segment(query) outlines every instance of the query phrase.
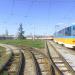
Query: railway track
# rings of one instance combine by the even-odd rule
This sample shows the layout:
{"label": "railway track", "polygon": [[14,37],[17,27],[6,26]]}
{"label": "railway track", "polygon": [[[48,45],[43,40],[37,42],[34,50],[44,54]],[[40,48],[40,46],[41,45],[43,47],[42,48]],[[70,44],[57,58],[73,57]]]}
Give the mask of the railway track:
{"label": "railway track", "polygon": [[12,55],[10,59],[7,63],[3,68],[3,69],[0,73],[0,75],[19,75],[20,70],[22,61],[22,54],[20,50],[15,48],[8,45],[1,45],[8,48],[9,49],[11,50],[8,50],[12,52]]}
{"label": "railway track", "polygon": [[56,69],[55,68],[59,70],[57,70],[58,74],[55,73],[55,75],[75,75],[75,71],[70,64],[72,62],[70,61],[66,61],[69,60],[64,58],[64,53],[62,56],[62,49],[64,48],[59,48],[59,49],[58,51],[57,45],[56,45],[51,41],[49,42],[47,42],[47,48],[49,51],[48,52],[50,60],[51,60],[54,67],[52,68]]}
{"label": "railway track", "polygon": [[0,74],[1,72],[4,68],[8,62],[11,58],[12,54],[12,50],[11,52],[9,48],[8,50],[8,48],[3,46],[5,49],[4,53],[0,56]]}
{"label": "railway track", "polygon": [[31,48],[24,48],[22,47],[23,52],[25,57],[25,64],[24,75],[53,75],[50,73],[52,73],[51,69],[51,65],[49,61],[47,56],[41,52],[35,49]]}
{"label": "railway track", "polygon": [[43,53],[37,50],[32,48],[31,50],[31,48],[25,49],[16,47],[9,45],[2,45],[3,47],[7,47],[7,50],[9,48],[8,52],[9,51],[12,52],[11,58],[10,59],[6,65],[1,72],[0,75],[52,75],[53,73],[51,63],[49,61],[47,56]]}
{"label": "railway track", "polygon": [[47,56],[39,51],[35,50],[37,49],[32,49],[30,50],[32,53],[34,57],[35,55],[35,59],[38,67],[38,72],[40,72],[40,74],[38,75],[51,75],[52,71],[51,73],[51,65],[49,61]]}
{"label": "railway track", "polygon": [[24,66],[24,71],[23,75],[37,75],[38,71],[37,73],[37,69],[36,65],[35,60],[31,52],[27,49],[28,50],[24,50],[21,52],[23,52],[25,59],[25,66],[24,64],[25,68]]}

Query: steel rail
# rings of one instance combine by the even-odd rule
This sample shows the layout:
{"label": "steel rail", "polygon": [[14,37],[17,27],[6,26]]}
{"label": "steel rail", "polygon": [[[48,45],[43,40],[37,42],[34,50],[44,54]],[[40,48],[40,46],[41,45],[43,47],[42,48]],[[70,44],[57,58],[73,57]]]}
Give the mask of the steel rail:
{"label": "steel rail", "polygon": [[46,48],[49,60],[51,62],[52,66],[52,75],[64,75],[62,73],[55,64],[52,59],[49,49],[47,41],[46,42],[46,47],[45,45]]}
{"label": "steel rail", "polygon": [[[7,49],[8,48],[2,45],[0,45],[6,49],[6,54],[5,55],[3,55],[4,57],[0,59],[4,60],[4,62],[2,63],[2,65],[0,66],[0,74],[7,64],[11,58],[12,56],[12,50],[10,48]],[[7,59],[4,58],[6,56]],[[7,52],[8,52],[8,53]],[[5,60],[4,59],[5,59]]]}
{"label": "steel rail", "polygon": [[[35,56],[31,53],[29,49],[25,50],[26,49],[21,49],[24,55],[25,59],[25,64],[24,75],[31,75],[29,74],[34,75],[39,75],[38,72],[38,68],[36,63]],[[30,71],[30,69],[31,69],[31,70]],[[28,70],[29,70],[29,71],[28,72]]]}
{"label": "steel rail", "polygon": [[[57,50],[55,46],[50,43],[49,43],[51,47],[52,45],[53,50],[58,54],[60,58],[63,62],[63,64],[65,64],[66,69],[67,67],[67,71],[73,75],[75,75],[75,71],[73,69],[66,60],[65,58],[64,60],[64,58]],[[59,69],[62,73],[64,75],[62,71]],[[53,60],[52,55],[51,58]],[[50,53],[50,52],[49,51],[49,53]],[[53,61],[53,62],[54,62],[55,61]]]}
{"label": "steel rail", "polygon": [[[23,55],[22,57],[22,51],[19,49],[14,49],[10,47],[11,46],[7,46],[12,50],[14,56],[12,60],[11,58],[12,61],[11,65],[7,66],[8,68],[9,66],[8,71],[9,75],[13,75],[11,74],[15,75],[19,75],[21,69],[22,63],[23,57],[22,59]],[[13,65],[13,67],[15,67],[15,71],[13,70],[11,66]],[[19,53],[15,53],[15,51],[13,50],[17,50],[18,52]],[[14,45],[13,47],[15,47]],[[9,70],[10,68],[10,72]],[[17,60],[18,60],[18,61],[17,62]],[[10,64],[10,61],[9,62]],[[15,65],[16,65],[17,66],[15,66]]]}
{"label": "steel rail", "polygon": [[47,56],[39,50],[39,52],[37,49],[33,49],[31,50],[30,50],[35,57],[36,62],[38,66],[40,73],[39,75],[52,75],[52,69],[51,71],[52,68]]}
{"label": "steel rail", "polygon": [[22,63],[22,52],[21,51],[17,49],[18,51],[18,53],[13,53],[15,52],[13,48],[12,49],[9,45],[5,45],[4,43],[3,47],[9,48],[12,53],[12,55],[10,59],[7,63],[6,66],[5,65],[2,71],[1,70],[1,75],[4,75],[2,74],[6,71],[9,75],[13,75],[11,74],[15,75],[19,75],[20,70]]}

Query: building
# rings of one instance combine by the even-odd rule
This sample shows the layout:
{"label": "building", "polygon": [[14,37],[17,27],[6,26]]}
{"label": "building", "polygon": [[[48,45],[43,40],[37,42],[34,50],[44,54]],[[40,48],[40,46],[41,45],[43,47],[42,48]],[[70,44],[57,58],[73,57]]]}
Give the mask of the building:
{"label": "building", "polygon": [[53,36],[48,35],[50,36],[39,35],[35,35],[34,37],[29,35],[25,37],[27,38],[25,39],[41,39],[48,40],[53,39]]}
{"label": "building", "polygon": [[10,39],[14,39],[14,36],[12,35],[7,35],[9,36],[4,35],[0,35],[0,40],[5,40]]}

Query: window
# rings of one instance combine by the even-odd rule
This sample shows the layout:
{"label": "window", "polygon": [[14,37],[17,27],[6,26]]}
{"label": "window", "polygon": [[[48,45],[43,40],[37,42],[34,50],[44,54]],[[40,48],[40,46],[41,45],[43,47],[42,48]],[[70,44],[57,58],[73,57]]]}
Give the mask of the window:
{"label": "window", "polygon": [[75,36],[75,26],[73,26],[72,35]]}
{"label": "window", "polygon": [[71,27],[67,27],[66,29],[65,27],[65,36],[71,36]]}
{"label": "window", "polygon": [[75,30],[75,26],[73,26],[73,30]]}

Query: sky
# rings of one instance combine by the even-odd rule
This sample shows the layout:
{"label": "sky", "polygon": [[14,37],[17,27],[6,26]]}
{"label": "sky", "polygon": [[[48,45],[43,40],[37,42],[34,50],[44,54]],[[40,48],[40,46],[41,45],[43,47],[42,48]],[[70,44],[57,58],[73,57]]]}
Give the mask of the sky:
{"label": "sky", "polygon": [[39,35],[51,35],[56,31],[61,29],[67,26],[69,26],[73,24],[75,24],[75,0],[0,0],[0,34],[5,34],[5,31],[8,30],[9,34],[14,34],[15,36],[18,32],[19,24],[21,24],[22,22],[23,28],[24,32],[25,30],[25,35],[31,35],[29,34],[34,35],[34,34]]}

